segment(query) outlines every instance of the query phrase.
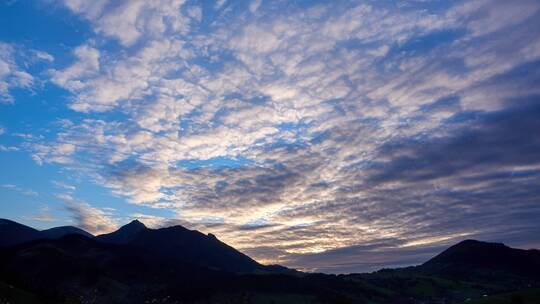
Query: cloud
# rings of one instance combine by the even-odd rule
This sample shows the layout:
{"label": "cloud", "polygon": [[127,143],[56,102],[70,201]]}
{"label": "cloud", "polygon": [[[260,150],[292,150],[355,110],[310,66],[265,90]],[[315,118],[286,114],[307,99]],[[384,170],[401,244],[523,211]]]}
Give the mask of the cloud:
{"label": "cloud", "polygon": [[20,67],[17,62],[15,56],[15,50],[14,46],[0,41],[0,103],[10,104],[14,102],[14,97],[10,94],[10,90],[14,88],[28,88],[34,83],[34,77]]}
{"label": "cloud", "polygon": [[31,144],[31,148],[33,151],[32,159],[40,165],[44,162],[50,163],[67,164],[71,163],[72,161],[71,155],[75,154],[76,149],[76,145],[73,143],[58,143],[53,145],[42,143],[37,143],[35,144]]}
{"label": "cloud", "polygon": [[226,2],[228,0],[216,0],[215,7],[216,9],[220,9]]}
{"label": "cloud", "polygon": [[168,31],[183,31],[187,27],[185,18],[181,15],[180,10],[184,1],[180,0],[164,0],[148,2],[140,0],[132,1],[117,1],[101,0],[90,3],[82,1],[66,0],[65,3],[68,8],[92,22],[96,32],[116,39],[125,46],[132,46],[143,35],[155,36],[164,34]]}
{"label": "cloud", "polygon": [[31,215],[23,216],[25,219],[30,220],[44,222],[52,222],[56,220],[50,213],[49,207],[47,206],[43,206],[45,207],[40,208],[39,212],[36,213]]}
{"label": "cloud", "polygon": [[35,191],[30,189],[23,188],[13,184],[2,184],[1,187],[15,191],[27,196],[36,196],[40,195]]}
{"label": "cloud", "polygon": [[54,56],[46,52],[42,51],[35,51],[34,53],[37,59],[49,62],[53,62],[54,60]]}
{"label": "cloud", "polygon": [[66,194],[61,194],[56,196],[64,202],[66,210],[72,215],[75,225],[95,235],[112,232],[118,227],[116,221],[112,216],[112,214],[104,209],[95,208],[85,202],[79,201],[75,199],[71,196]]}
{"label": "cloud", "polygon": [[[522,170],[533,170],[540,165],[540,159],[536,153],[540,146],[540,137],[535,135],[534,130],[540,128],[540,124],[534,117],[540,114],[540,107],[536,102],[538,96],[531,96],[532,104],[500,111],[485,113],[471,113],[463,112],[449,118],[449,122],[445,125],[447,129],[454,129],[448,134],[437,134],[435,138],[411,139],[401,139],[396,142],[389,141],[380,147],[377,159],[390,159],[389,163],[373,163],[373,172],[368,179],[376,183],[393,181],[408,182],[426,181],[435,182],[439,179],[467,176],[476,176],[497,171],[509,173]],[[470,120],[474,120],[474,129],[470,125]]]}
{"label": "cloud", "polygon": [[87,45],[83,45],[76,48],[73,52],[77,62],[66,69],[62,71],[51,71],[52,75],[52,81],[56,84],[63,87],[72,92],[82,92],[88,85],[80,80],[81,77],[90,77],[97,74],[100,69],[100,61],[99,63],[100,53],[98,50]]}
{"label": "cloud", "polygon": [[8,146],[0,145],[0,152],[15,152],[19,150],[19,148],[12,146]]}
{"label": "cloud", "polygon": [[250,3],[249,8],[250,12],[254,13],[255,12],[256,12],[258,8],[259,8],[262,3],[262,0],[255,0]]}
{"label": "cloud", "polygon": [[55,187],[63,190],[72,192],[76,190],[77,189],[75,186],[62,182],[53,180],[51,182],[54,186]]}
{"label": "cloud", "polygon": [[[358,3],[320,4],[278,11],[257,1],[243,7],[216,2],[217,13],[203,16],[200,10],[177,1],[140,2],[96,2],[66,1],[67,7],[87,20],[98,37],[73,49],[74,61],[65,68],[51,71],[52,81],[72,94],[69,107],[84,118],[64,126],[53,143],[35,142],[32,155],[40,162],[58,163],[88,172],[95,181],[134,204],[169,209],[181,223],[217,234],[224,240],[264,261],[337,272],[397,265],[397,252],[405,247],[405,264],[417,262],[461,237],[518,240],[522,246],[539,227],[532,217],[540,215],[537,205],[539,169],[537,128],[540,60],[540,34],[530,28],[540,28],[539,7],[535,1],[525,1],[522,7],[510,7],[506,1],[460,1],[447,5],[410,6],[405,9],[390,3]],[[137,214],[153,226],[167,221],[161,218]],[[119,41],[118,49],[103,47],[99,39]],[[363,264],[354,261],[372,256]]]}

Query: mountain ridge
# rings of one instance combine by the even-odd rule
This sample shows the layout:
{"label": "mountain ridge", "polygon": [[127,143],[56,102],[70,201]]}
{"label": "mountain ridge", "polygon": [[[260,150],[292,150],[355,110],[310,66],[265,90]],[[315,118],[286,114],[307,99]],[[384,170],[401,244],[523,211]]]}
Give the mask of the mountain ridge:
{"label": "mountain ridge", "polygon": [[[403,303],[407,304],[430,303],[458,303],[487,294],[511,292],[525,288],[540,288],[540,278],[534,274],[540,273],[540,251],[511,248],[503,244],[466,240],[451,246],[421,265],[361,274],[333,275],[318,273],[302,273],[277,265],[262,265],[219,240],[216,236],[188,229],[180,225],[151,230],[139,221],[132,221],[108,235],[114,235],[106,242],[99,239],[104,236],[90,237],[80,234],[68,234],[54,239],[42,238],[0,248],[0,303],[3,290],[17,290],[43,301],[35,303],[148,303],[154,301],[161,303],[292,303]],[[34,236],[35,229],[8,220],[0,222],[0,233],[2,225],[24,230]],[[29,303],[8,297],[9,303]]]}
{"label": "mountain ridge", "polygon": [[92,238],[95,236],[90,233],[80,228],[73,226],[58,226],[60,227],[55,227],[39,231],[42,232],[40,233],[50,238],[58,238],[71,234],[78,234],[83,235],[90,238]]}
{"label": "mountain ridge", "polygon": [[134,239],[137,235],[137,234],[146,229],[148,229],[143,223],[136,219],[129,223],[120,227],[120,228],[115,231],[109,233],[96,236],[96,240],[97,239],[104,242],[118,244],[124,244],[128,243]]}
{"label": "mountain ridge", "polygon": [[40,239],[56,239],[71,234],[79,234],[91,238],[95,237],[92,234],[80,228],[72,226],[63,226],[55,227],[43,230],[39,230],[11,220],[0,218],[0,246],[12,246]]}

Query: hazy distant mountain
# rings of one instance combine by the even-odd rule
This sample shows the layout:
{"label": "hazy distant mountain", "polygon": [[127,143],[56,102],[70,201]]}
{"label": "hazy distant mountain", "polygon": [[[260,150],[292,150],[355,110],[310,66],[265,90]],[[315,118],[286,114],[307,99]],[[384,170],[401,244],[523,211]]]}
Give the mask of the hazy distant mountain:
{"label": "hazy distant mountain", "polygon": [[42,236],[39,231],[33,228],[5,219],[0,219],[0,246],[9,246],[18,244],[42,238]]}
{"label": "hazy distant mountain", "polygon": [[40,231],[42,232],[40,233],[48,238],[50,238],[54,239],[59,238],[71,234],[78,234],[83,235],[90,238],[94,237],[93,235],[79,228],[72,226],[59,226],[61,227],[56,227]]}

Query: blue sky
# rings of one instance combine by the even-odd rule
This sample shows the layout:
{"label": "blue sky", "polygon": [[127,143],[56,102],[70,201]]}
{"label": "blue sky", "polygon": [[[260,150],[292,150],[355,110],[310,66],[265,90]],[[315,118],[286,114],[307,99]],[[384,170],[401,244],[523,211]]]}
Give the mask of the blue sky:
{"label": "blue sky", "polygon": [[367,271],[386,266],[401,266],[420,262],[447,245],[468,238],[497,241],[524,248],[539,246],[540,182],[539,134],[540,97],[540,4],[536,1],[383,1],[206,1],[14,0],[0,3],[0,215],[39,228],[73,224],[96,234],[111,231],[136,217],[152,227],[180,224],[214,234],[262,262],[329,272]]}

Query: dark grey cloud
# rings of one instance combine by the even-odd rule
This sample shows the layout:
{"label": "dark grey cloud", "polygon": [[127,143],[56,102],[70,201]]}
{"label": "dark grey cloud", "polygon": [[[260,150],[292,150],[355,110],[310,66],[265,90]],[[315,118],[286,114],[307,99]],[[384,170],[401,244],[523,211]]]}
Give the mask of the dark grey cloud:
{"label": "dark grey cloud", "polygon": [[[391,158],[389,162],[378,163],[374,168],[369,180],[374,183],[388,182],[394,180],[407,181],[432,180],[448,176],[455,176],[465,171],[474,172],[504,170],[504,166],[521,166],[534,165],[540,163],[540,132],[540,120],[536,119],[540,114],[540,97],[534,96],[529,98],[525,105],[488,113],[456,113],[443,127],[451,130],[451,134],[442,137],[436,136],[424,139],[408,138],[386,143],[379,148],[378,158],[382,159]],[[463,116],[465,119],[456,119]]]}
{"label": "dark grey cloud", "polygon": [[377,271],[383,268],[397,268],[420,264],[431,258],[435,252],[439,252],[445,249],[448,243],[435,245],[405,248],[397,246],[402,242],[398,240],[381,240],[371,244],[357,245],[331,250],[321,253],[292,256],[288,262],[296,267],[318,272],[333,273],[348,273]]}

